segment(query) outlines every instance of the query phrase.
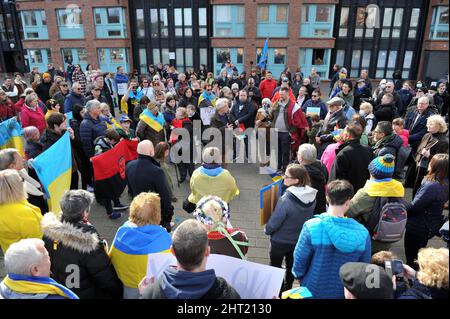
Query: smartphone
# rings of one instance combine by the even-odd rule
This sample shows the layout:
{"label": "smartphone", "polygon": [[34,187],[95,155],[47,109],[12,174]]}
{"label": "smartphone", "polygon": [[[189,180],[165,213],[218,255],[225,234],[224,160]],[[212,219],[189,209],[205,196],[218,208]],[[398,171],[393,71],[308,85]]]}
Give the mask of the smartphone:
{"label": "smartphone", "polygon": [[396,276],[397,277],[403,277],[404,275],[403,263],[401,260],[395,259],[393,260],[391,260],[392,272],[392,274]]}

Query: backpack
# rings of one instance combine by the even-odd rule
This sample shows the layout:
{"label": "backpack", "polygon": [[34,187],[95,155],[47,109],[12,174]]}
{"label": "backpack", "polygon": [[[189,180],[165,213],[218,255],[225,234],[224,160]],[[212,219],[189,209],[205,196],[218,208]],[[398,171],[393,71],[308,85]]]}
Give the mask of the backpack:
{"label": "backpack", "polygon": [[401,240],[406,229],[407,217],[407,210],[403,200],[399,198],[381,197],[377,197],[371,214],[367,226],[372,239],[380,242],[393,243]]}

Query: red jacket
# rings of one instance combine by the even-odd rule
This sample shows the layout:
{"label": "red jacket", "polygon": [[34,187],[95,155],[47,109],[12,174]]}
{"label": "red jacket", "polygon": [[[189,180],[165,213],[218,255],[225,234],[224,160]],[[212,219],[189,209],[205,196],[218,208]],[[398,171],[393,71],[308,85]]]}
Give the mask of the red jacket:
{"label": "red jacket", "polygon": [[294,98],[294,100],[290,100],[290,104],[288,110],[288,122],[290,127],[294,127],[298,129],[299,132],[303,129],[307,129],[309,126],[304,113],[301,109],[301,107],[296,103]]}
{"label": "red jacket", "polygon": [[[280,90],[278,90],[274,95],[272,99],[271,100],[272,104],[279,100],[280,96]],[[292,89],[289,89],[289,94],[290,98],[292,101],[296,101],[296,99],[293,93]]]}
{"label": "red jacket", "polygon": [[[188,118],[187,118],[180,120],[175,118],[171,121],[171,125],[175,128],[183,128],[183,123],[187,121],[188,122],[193,122]],[[171,133],[170,139],[170,143],[174,144],[175,143],[178,141],[178,136],[174,134],[173,130]]]}
{"label": "red jacket", "polygon": [[260,84],[259,88],[261,93],[262,99],[267,98],[271,99],[274,91],[277,86],[277,82],[273,79],[269,80],[270,79],[264,79]]}
{"label": "red jacket", "polygon": [[40,107],[36,107],[36,110],[33,110],[24,105],[20,114],[21,114],[21,118],[22,128],[28,127],[29,126],[33,126],[37,127],[40,133],[42,133],[46,127],[46,123],[44,113],[41,109]]}
{"label": "red jacket", "polygon": [[8,99],[5,101],[0,103],[0,121],[8,119],[14,116],[13,107],[13,105],[10,99]]}

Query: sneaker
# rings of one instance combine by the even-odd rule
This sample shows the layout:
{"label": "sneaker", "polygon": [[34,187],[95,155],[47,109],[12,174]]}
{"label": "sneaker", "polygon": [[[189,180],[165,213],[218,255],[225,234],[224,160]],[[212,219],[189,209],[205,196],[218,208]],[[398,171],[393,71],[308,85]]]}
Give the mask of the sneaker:
{"label": "sneaker", "polygon": [[113,220],[116,219],[120,218],[123,215],[119,212],[113,212],[110,214],[108,214],[109,218]]}
{"label": "sneaker", "polygon": [[94,188],[92,186],[88,185],[87,186],[86,190],[91,193],[95,192],[94,191]]}
{"label": "sneaker", "polygon": [[118,205],[113,207],[113,210],[125,210],[130,206],[122,205],[124,204],[120,204]]}

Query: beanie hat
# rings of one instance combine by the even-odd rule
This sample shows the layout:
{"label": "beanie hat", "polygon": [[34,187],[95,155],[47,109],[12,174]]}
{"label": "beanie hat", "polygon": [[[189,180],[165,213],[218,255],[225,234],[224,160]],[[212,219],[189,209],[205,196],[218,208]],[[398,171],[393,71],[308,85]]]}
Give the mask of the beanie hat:
{"label": "beanie hat", "polygon": [[47,77],[50,77],[51,79],[51,75],[49,73],[45,72],[44,74],[43,72],[43,77],[42,75],[43,79]]}
{"label": "beanie hat", "polygon": [[392,279],[383,268],[377,265],[357,262],[348,262],[341,266],[339,273],[340,278],[345,288],[350,292],[358,299],[393,299],[393,284]]}
{"label": "beanie hat", "polygon": [[390,154],[385,154],[387,155],[377,157],[373,160],[371,162],[368,167],[370,173],[373,177],[377,179],[381,179],[392,178],[395,168],[394,156]]}
{"label": "beanie hat", "polygon": [[232,90],[235,89],[239,90],[239,85],[237,83],[233,83],[231,87]]}

